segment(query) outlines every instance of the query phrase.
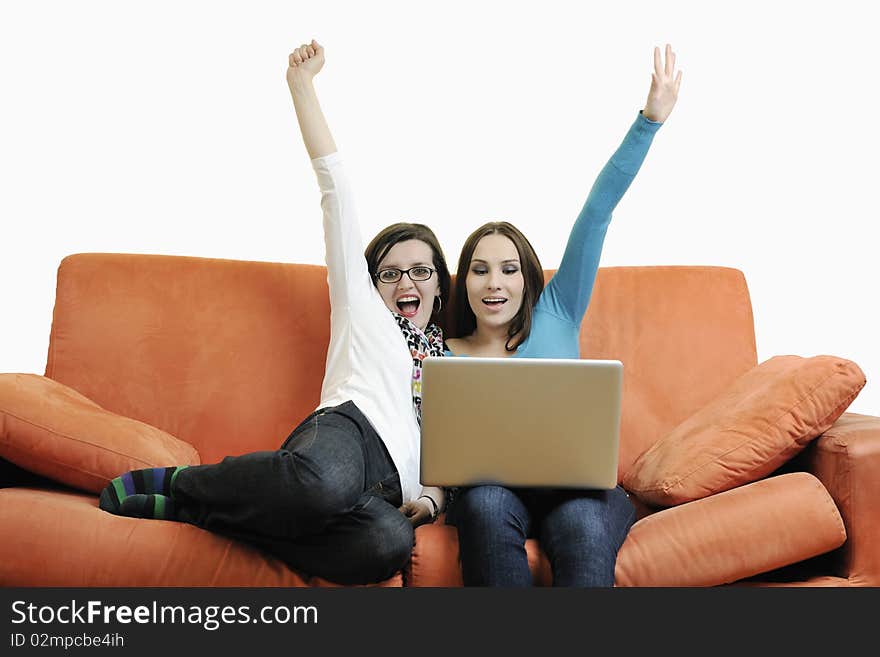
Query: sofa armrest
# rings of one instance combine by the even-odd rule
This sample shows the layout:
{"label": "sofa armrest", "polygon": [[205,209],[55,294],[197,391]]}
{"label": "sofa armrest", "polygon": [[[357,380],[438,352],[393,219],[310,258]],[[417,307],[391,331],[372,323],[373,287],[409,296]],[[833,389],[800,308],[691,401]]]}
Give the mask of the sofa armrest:
{"label": "sofa armrest", "polygon": [[880,417],[845,412],[823,435],[816,439],[803,456],[802,466],[821,481],[837,505],[846,527],[847,540],[840,549],[839,574],[849,579],[851,584],[862,586],[880,586]]}
{"label": "sofa armrest", "polygon": [[635,522],[618,554],[615,570],[615,586],[665,587],[715,586],[728,584],[826,553],[845,543],[846,536],[842,519],[829,493],[815,476],[804,472],[794,472],[767,478],[699,499],[661,510]]}

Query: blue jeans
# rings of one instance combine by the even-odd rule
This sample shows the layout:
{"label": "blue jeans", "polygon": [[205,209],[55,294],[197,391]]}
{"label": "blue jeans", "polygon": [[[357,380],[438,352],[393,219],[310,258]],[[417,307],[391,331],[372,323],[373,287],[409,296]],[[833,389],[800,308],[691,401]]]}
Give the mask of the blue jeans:
{"label": "blue jeans", "polygon": [[617,553],[635,519],[635,509],[622,487],[609,490],[581,490],[509,489],[495,484],[460,489],[447,512],[447,523],[457,526],[463,579],[466,586],[532,586],[532,579],[524,546],[526,538],[536,537],[551,564],[554,586],[585,587],[613,587]]}
{"label": "blue jeans", "polygon": [[382,440],[353,402],[347,402],[336,407],[321,409],[306,417],[277,451],[264,451],[229,457],[216,464],[189,467],[179,472],[170,492],[178,507],[178,520],[261,547],[299,571],[348,585],[383,581],[401,569],[410,558],[415,536],[410,522],[399,510],[402,499],[399,476]]}

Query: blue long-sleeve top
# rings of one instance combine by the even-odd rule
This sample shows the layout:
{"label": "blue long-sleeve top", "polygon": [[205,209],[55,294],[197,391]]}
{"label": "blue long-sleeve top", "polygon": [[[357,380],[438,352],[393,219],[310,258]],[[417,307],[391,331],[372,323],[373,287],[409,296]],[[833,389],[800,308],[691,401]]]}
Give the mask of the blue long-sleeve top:
{"label": "blue long-sleeve top", "polygon": [[[641,166],[657,131],[662,124],[648,119],[640,112],[621,144],[600,172],[571,231],[562,260],[555,274],[544,288],[534,308],[530,334],[512,357],[529,358],[578,358],[580,326],[591,296],[606,232],[614,209],[629,187]],[[447,350],[445,356],[455,355]]]}

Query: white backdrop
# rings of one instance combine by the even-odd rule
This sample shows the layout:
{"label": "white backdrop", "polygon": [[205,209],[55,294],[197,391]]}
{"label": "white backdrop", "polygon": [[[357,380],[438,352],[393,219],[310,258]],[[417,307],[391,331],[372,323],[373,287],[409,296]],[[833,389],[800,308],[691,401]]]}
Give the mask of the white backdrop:
{"label": "white backdrop", "polygon": [[760,361],[778,354],[834,354],[857,361],[870,381],[849,410],[880,415],[880,340],[876,288],[880,272],[877,247],[878,107],[876,27],[866,2],[753,2],[549,2],[356,2],[81,1],[5,3],[0,11],[0,240],[0,372],[44,372],[58,262],[75,252],[132,252],[319,263],[323,257],[318,190],[298,130],[285,80],[287,53],[313,36],[326,46],[327,63],[316,84],[326,115],[354,179],[365,237],[393,221],[418,220],[434,227],[452,265],[469,230],[490,219],[511,220],[530,237],[546,267],[557,267],[570,226],[596,175],[628,129],[649,90],[653,46],[673,43],[684,78],[677,108],[658,136],[637,179],[613,215],[601,265],[700,264],[730,266],[744,270],[752,296]]}

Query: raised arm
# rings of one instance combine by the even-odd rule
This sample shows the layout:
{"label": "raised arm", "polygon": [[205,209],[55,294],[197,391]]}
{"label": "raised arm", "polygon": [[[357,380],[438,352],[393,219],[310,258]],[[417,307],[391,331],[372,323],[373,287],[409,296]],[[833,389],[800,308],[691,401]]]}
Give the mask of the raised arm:
{"label": "raised arm", "polygon": [[363,253],[363,244],[353,195],[342,160],[321,109],[313,83],[313,78],[324,66],[324,48],[312,39],[311,44],[304,44],[290,53],[286,77],[293,101],[302,137],[320,186],[329,288],[331,305],[336,309],[350,308],[359,303],[371,303],[375,293]]}
{"label": "raised arm", "polygon": [[324,48],[313,39],[310,44],[305,44],[290,53],[287,79],[304,143],[310,158],[314,159],[334,153],[337,149],[318,100],[313,83],[314,76],[320,71],[324,64]]}
{"label": "raised arm", "polygon": [[613,211],[631,184],[643,162],[656,132],[670,114],[676,102],[682,77],[681,71],[675,74],[675,54],[667,43],[665,65],[662,60],[659,47],[654,49],[654,70],[646,104],[637,117],[620,146],[599,174],[573,227],[561,262],[556,274],[548,284],[539,302],[552,313],[579,325],[588,306],[599,263],[605,236]]}

